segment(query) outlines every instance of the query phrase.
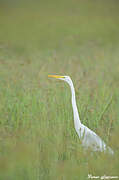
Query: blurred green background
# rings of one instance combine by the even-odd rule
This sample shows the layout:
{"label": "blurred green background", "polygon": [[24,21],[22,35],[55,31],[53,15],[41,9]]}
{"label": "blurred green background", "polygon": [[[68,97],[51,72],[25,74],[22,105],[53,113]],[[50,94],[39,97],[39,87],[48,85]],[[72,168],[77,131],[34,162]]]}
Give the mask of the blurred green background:
{"label": "blurred green background", "polygon": [[[24,1],[5,1],[1,0],[0,3],[0,180],[51,180],[56,179],[67,180],[84,180],[88,178],[88,173],[97,176],[102,176],[105,174],[109,176],[119,176],[119,144],[118,140],[119,134],[119,2],[116,0],[78,0]],[[50,79],[46,76],[49,74],[70,75],[74,83],[76,91],[77,103],[81,120],[83,124],[87,126],[97,133],[115,152],[114,157],[98,153],[91,155],[82,149],[80,143],[79,139],[74,129],[72,109],[70,97],[70,91],[65,83]]]}

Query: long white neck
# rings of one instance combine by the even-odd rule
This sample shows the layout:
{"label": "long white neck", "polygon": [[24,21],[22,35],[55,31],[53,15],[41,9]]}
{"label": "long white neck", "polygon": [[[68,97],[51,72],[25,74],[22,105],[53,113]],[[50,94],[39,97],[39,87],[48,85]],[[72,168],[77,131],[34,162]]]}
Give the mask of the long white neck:
{"label": "long white neck", "polygon": [[74,85],[73,87],[73,83],[71,80],[69,84],[70,85],[72,96],[72,104],[74,119],[74,124],[76,131],[80,129],[81,125],[81,121],[80,120],[78,111],[76,103],[75,92]]}

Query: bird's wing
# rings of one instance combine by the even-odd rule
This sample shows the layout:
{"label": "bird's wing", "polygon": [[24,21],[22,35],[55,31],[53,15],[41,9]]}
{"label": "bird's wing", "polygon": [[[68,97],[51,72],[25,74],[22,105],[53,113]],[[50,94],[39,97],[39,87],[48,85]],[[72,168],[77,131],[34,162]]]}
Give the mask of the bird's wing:
{"label": "bird's wing", "polygon": [[79,134],[78,132],[80,139],[81,137],[82,143],[82,145],[86,148],[92,148],[94,152],[95,151],[104,151],[106,149],[106,145],[102,139],[94,132],[87,127],[82,124],[81,130],[80,128],[79,130]]}

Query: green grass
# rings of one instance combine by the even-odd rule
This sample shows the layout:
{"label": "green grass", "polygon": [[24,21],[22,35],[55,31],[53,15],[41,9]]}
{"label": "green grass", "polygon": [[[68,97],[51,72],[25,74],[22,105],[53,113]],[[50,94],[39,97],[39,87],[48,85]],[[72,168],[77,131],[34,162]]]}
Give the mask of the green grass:
{"label": "green grass", "polygon": [[[118,170],[119,168],[119,144],[118,140],[119,132],[119,35],[119,2],[112,0],[88,1],[84,0],[76,1],[72,0],[56,1],[52,1],[48,2],[42,1],[36,4],[26,4],[14,8],[6,6],[1,7],[0,14],[0,180],[80,180],[86,180],[89,174],[100,176],[106,175],[111,176],[119,176]],[[82,123],[89,127],[94,131],[111,146],[115,153],[114,157],[98,153],[93,155],[81,148],[80,141],[74,129],[70,92],[68,85],[57,80],[48,79],[47,74],[70,75],[74,83],[79,112]]]}

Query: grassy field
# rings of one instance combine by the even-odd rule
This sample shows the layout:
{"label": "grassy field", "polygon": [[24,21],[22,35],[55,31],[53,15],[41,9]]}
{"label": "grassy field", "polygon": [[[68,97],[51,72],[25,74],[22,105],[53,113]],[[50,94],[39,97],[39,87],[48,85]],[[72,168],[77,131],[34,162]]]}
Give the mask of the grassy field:
{"label": "grassy field", "polygon": [[[21,5],[15,7],[4,5],[0,6],[0,180],[84,180],[88,179],[88,173],[97,176],[119,176],[119,81],[119,2],[115,0],[92,0],[88,1],[84,0],[68,0],[56,1],[53,0],[49,1],[43,1]],[[63,82],[59,82],[58,80],[48,79],[47,74],[69,75],[72,79],[76,90],[76,95],[79,112],[82,123],[89,127],[99,135],[116,152],[113,157],[103,154],[97,153],[93,155],[81,148],[80,142],[74,128],[73,117],[69,87]]]}

